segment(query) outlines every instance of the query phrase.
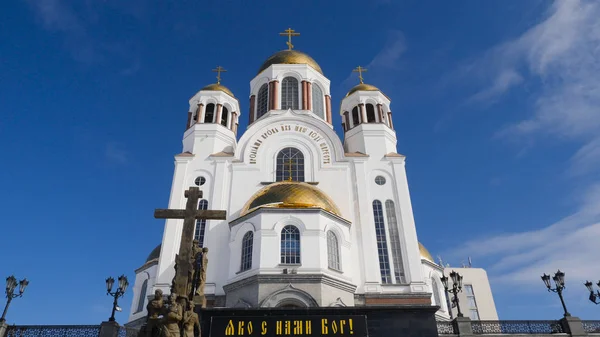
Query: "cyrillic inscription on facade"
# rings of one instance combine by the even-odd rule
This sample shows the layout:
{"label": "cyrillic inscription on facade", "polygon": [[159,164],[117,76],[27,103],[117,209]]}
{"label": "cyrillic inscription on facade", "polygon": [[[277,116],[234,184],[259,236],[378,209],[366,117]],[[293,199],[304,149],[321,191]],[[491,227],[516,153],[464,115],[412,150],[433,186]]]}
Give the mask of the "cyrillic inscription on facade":
{"label": "cyrillic inscription on facade", "polygon": [[300,133],[306,135],[316,143],[320,151],[322,160],[322,164],[331,164],[331,154],[329,146],[323,137],[316,131],[304,126],[292,124],[282,124],[284,125],[274,126],[263,131],[260,135],[250,142],[249,159],[249,164],[255,164],[259,161],[258,154],[259,149],[265,141],[267,139],[273,135],[281,133]]}

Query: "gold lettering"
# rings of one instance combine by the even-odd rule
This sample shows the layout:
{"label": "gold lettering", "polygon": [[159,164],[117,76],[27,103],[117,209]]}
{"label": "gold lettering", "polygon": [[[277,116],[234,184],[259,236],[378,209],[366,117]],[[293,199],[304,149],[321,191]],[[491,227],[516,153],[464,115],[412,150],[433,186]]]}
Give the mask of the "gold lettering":
{"label": "gold lettering", "polygon": [[261,325],[261,335],[265,335],[267,332],[267,322],[265,321],[263,321]]}
{"label": "gold lettering", "polygon": [[226,336],[234,335],[235,331],[235,329],[232,320],[229,320],[229,321],[226,328],[225,333]]}
{"label": "gold lettering", "polygon": [[311,329],[312,325],[311,324],[311,320],[307,320],[306,323],[305,328],[305,332],[307,335],[311,335],[312,334]]}
{"label": "gold lettering", "polygon": [[249,321],[247,325],[247,330],[249,335],[251,335],[253,331],[253,328],[252,321]]}
{"label": "gold lettering", "polygon": [[331,324],[331,329],[334,335],[335,334],[336,334],[338,330],[337,322],[334,319]]}
{"label": "gold lettering", "polygon": [[346,320],[341,320],[340,323],[340,334],[344,334],[344,327],[346,323]]}
{"label": "gold lettering", "polygon": [[300,320],[295,320],[294,323],[294,331],[293,329],[295,335],[302,335],[302,330],[303,322]]}
{"label": "gold lettering", "polygon": [[348,324],[349,322],[349,328],[350,334],[353,334],[354,333],[353,328],[353,319],[349,319],[348,322],[349,320]]}
{"label": "gold lettering", "polygon": [[291,333],[291,323],[288,319],[286,322],[285,320],[285,334],[288,335]]}
{"label": "gold lettering", "polygon": [[239,321],[238,324],[238,336],[240,336],[244,335],[244,323],[243,321]]}
{"label": "gold lettering", "polygon": [[283,324],[282,326],[282,321],[277,321],[276,324],[276,333],[277,335],[281,335],[282,334],[282,330]]}
{"label": "gold lettering", "polygon": [[327,335],[328,333],[327,319],[322,319],[322,333],[323,335]]}

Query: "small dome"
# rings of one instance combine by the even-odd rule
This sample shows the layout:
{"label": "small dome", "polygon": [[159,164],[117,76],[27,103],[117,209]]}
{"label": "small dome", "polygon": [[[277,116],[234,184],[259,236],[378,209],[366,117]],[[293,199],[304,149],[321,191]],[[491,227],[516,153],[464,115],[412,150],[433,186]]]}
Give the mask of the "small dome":
{"label": "small dome", "polygon": [[148,256],[146,260],[146,262],[148,262],[152,260],[160,258],[159,257],[161,248],[161,244],[160,244],[155,248],[154,248]]}
{"label": "small dome", "polygon": [[363,83],[361,83],[351,89],[350,90],[347,94],[346,97],[350,96],[352,94],[357,91],[380,91],[378,88],[372,85],[367,84]]}
{"label": "small dome", "polygon": [[263,63],[258,72],[259,74],[270,66],[274,64],[306,64],[308,65],[320,73],[323,74],[323,73],[320,67],[313,58],[306,54],[295,50],[283,50],[272,55]]}
{"label": "small dome", "polygon": [[232,97],[235,97],[231,90],[224,86],[220,84],[216,83],[205,86],[199,91],[220,91],[224,92]]}
{"label": "small dome", "polygon": [[299,208],[320,208],[341,217],[341,213],[333,201],[323,192],[317,188],[307,183],[298,182],[283,181],[271,184],[263,188],[253,195],[250,199],[244,206],[240,214],[243,216],[259,208]]}
{"label": "small dome", "polygon": [[433,258],[427,249],[419,242],[419,250],[421,258],[429,261],[435,264],[435,262]]}

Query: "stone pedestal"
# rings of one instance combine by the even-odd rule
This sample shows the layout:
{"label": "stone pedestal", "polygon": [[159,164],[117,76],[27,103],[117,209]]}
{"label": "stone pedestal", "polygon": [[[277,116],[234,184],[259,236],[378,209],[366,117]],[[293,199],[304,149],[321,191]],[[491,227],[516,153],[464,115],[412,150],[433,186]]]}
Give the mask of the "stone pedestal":
{"label": "stone pedestal", "polygon": [[470,318],[466,317],[456,317],[453,321],[454,326],[456,331],[458,332],[459,336],[472,336],[473,334],[471,322]]}
{"label": "stone pedestal", "polygon": [[201,295],[195,295],[193,299],[194,303],[197,306],[195,307],[206,308],[206,297],[205,295],[199,296]]}
{"label": "stone pedestal", "polygon": [[0,337],[5,337],[8,329],[8,326],[5,321],[1,321],[3,322],[0,322]]}
{"label": "stone pedestal", "polygon": [[587,334],[584,329],[581,321],[578,317],[568,316],[563,318],[560,321],[563,328],[564,332],[571,334],[572,337],[587,336]]}
{"label": "stone pedestal", "polygon": [[100,328],[99,337],[118,337],[119,327],[120,329],[119,323],[115,322],[106,321],[101,323]]}

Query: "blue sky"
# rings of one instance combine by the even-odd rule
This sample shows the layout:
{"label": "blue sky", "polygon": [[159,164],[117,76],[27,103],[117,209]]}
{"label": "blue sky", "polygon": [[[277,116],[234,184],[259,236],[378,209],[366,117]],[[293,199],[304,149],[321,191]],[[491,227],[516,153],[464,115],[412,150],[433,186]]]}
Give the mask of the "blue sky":
{"label": "blue sky", "polygon": [[[173,155],[180,151],[189,98],[202,87],[216,80],[210,70],[219,64],[227,69],[222,81],[241,99],[242,111],[240,130],[246,129],[249,82],[267,56],[286,47],[278,33],[291,26],[302,34],[294,43],[297,49],[312,55],[330,80],[336,129],[340,133],[339,101],[358,80],[351,70],[359,64],[369,69],[364,80],[381,88],[391,98],[399,152],[406,155],[409,182],[419,238],[432,253],[457,266],[471,255],[474,265],[488,270],[500,319],[559,319],[562,313],[557,296],[546,292],[539,275],[562,269],[567,275],[566,301],[571,314],[587,319],[598,319],[598,307],[588,302],[583,281],[600,279],[598,238],[600,234],[600,35],[600,3],[593,1],[481,0],[463,1],[311,1],[293,2],[208,1],[26,0],[0,3],[0,141],[3,159],[0,174],[3,237],[0,276],[28,277],[31,282],[23,298],[15,299],[7,316],[10,324],[96,324],[110,316],[111,299],[104,294],[104,278],[124,273],[134,280],[134,271],[161,240],[163,223],[152,218],[154,208],[166,206],[173,172]],[[125,323],[132,296],[129,291],[121,302],[125,311],[116,318]]]}

